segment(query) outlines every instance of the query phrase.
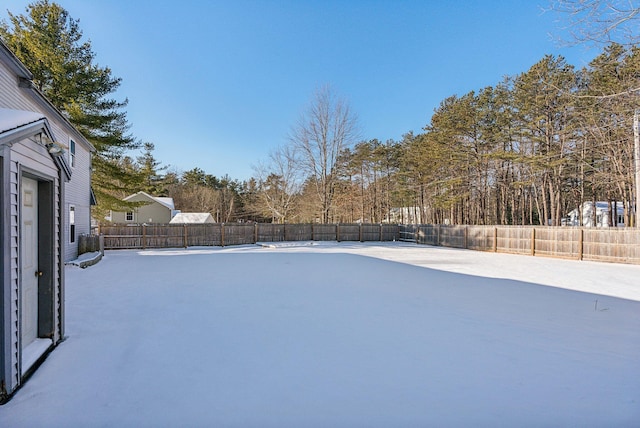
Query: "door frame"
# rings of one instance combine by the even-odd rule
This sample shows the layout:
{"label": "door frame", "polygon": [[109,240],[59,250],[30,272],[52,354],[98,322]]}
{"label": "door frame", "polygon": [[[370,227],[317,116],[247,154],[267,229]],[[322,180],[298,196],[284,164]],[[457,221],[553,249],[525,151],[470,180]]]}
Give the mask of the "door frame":
{"label": "door frame", "polygon": [[[37,222],[38,226],[38,269],[43,275],[38,277],[38,307],[37,338],[55,339],[55,314],[56,298],[55,294],[56,264],[56,217],[55,178],[20,165],[18,173],[19,181],[18,186],[20,190],[18,203],[19,211],[19,222],[18,241],[22,246],[22,177],[33,179],[37,182],[38,196]],[[22,302],[20,297],[18,308],[19,314],[18,319],[22,330]],[[22,360],[23,345],[21,341],[21,334],[19,334],[19,344],[18,348],[20,353],[18,360]],[[20,274],[18,283],[21,291],[22,283],[22,261],[20,260],[19,270]],[[21,248],[17,253],[21,255]],[[20,291],[17,296],[21,296]]]}

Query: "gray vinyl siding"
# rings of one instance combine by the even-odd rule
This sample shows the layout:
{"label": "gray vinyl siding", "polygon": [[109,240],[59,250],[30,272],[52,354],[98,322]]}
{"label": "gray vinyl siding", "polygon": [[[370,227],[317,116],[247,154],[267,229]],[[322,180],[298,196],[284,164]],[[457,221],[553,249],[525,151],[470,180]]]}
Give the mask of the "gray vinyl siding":
{"label": "gray vinyl siding", "polygon": [[[77,166],[70,182],[62,181],[68,177],[58,168],[65,168],[58,160],[54,161],[45,146],[27,138],[27,132],[14,140],[9,140],[11,134],[4,134],[0,150],[0,185],[2,189],[1,208],[2,230],[1,253],[3,260],[2,276],[0,284],[2,307],[0,327],[2,331],[2,338],[0,342],[0,400],[15,391],[22,381],[20,330],[20,277],[21,255],[20,231],[21,179],[26,174],[40,181],[43,192],[38,194],[44,201],[45,216],[38,220],[46,228],[39,231],[41,240],[38,250],[45,256],[39,260],[46,271],[45,282],[40,284],[46,290],[41,296],[48,301],[42,307],[45,319],[42,325],[46,330],[44,337],[52,336],[54,345],[58,344],[64,337],[64,270],[63,260],[68,254],[64,253],[65,237],[64,197],[67,187],[77,200],[71,200],[85,215],[78,215],[76,223],[79,230],[89,230],[90,224],[89,214],[90,189],[89,154],[92,147],[42,96],[36,89],[20,87],[19,77],[30,78],[29,72],[5,50],[4,45],[0,43],[0,107],[41,113],[47,119],[30,129],[29,137],[40,131],[52,132],[57,141],[66,145],[70,136],[76,140]],[[74,192],[75,186],[85,190]]]}
{"label": "gray vinyl siding", "polygon": [[10,325],[9,329],[10,343],[10,370],[9,377],[6,382],[8,391],[14,390],[18,385],[20,380],[19,375],[20,371],[19,366],[19,340],[18,319],[19,293],[18,282],[19,274],[18,270],[19,266],[19,249],[18,244],[19,240],[18,197],[18,164],[12,161],[10,164],[9,179],[10,193],[8,198],[10,206],[10,290],[11,297],[9,310],[10,312]]}
{"label": "gray vinyl siding", "polygon": [[[17,78],[7,66],[0,61],[0,107],[21,110],[39,112],[48,118],[50,126],[58,142],[68,148],[72,138],[76,143],[75,167],[71,168],[72,172],[71,180],[65,184],[65,205],[62,209],[63,213],[63,226],[62,231],[65,244],[63,258],[65,262],[77,258],[78,242],[77,236],[90,233],[91,217],[90,195],[91,165],[91,148],[83,138],[63,120],[46,108],[43,101],[39,101],[39,96],[31,89],[19,87]],[[75,220],[76,238],[74,243],[70,243],[69,208],[70,204],[76,207]],[[69,163],[68,149],[64,155]]]}
{"label": "gray vinyl siding", "polygon": [[20,93],[20,89],[18,86],[18,77],[0,60],[0,106],[11,108],[16,108],[11,106],[17,106],[22,104]]}
{"label": "gray vinyl siding", "polygon": [[[27,142],[13,144],[10,150],[9,175],[9,194],[5,200],[9,205],[9,217],[10,227],[9,248],[10,270],[9,275],[10,301],[9,305],[10,321],[8,332],[10,348],[9,356],[10,372],[5,382],[7,391],[12,391],[19,385],[21,369],[19,355],[20,350],[19,319],[19,284],[20,252],[19,248],[20,236],[19,216],[20,192],[20,175],[25,172],[29,172],[43,179],[51,180],[54,184],[54,228],[55,232],[54,243],[54,259],[57,265],[61,266],[61,244],[59,232],[60,226],[59,220],[60,192],[60,183],[58,170],[44,147]],[[60,268],[56,268],[53,273],[54,289],[55,327],[53,341],[57,344],[62,338],[62,323],[63,287]]]}
{"label": "gray vinyl siding", "polygon": [[[77,257],[78,243],[78,237],[82,234],[89,234],[91,221],[90,191],[91,163],[91,155],[89,151],[83,148],[79,141],[75,137],[67,135],[65,141],[59,141],[68,147],[72,138],[76,143],[75,167],[71,167],[72,175],[71,180],[65,185],[65,206],[63,207],[64,225],[65,252],[64,257],[65,262],[72,260]],[[75,242],[71,243],[70,236],[70,229],[69,210],[70,206],[75,206]],[[67,152],[65,155],[70,166],[69,153]]]}

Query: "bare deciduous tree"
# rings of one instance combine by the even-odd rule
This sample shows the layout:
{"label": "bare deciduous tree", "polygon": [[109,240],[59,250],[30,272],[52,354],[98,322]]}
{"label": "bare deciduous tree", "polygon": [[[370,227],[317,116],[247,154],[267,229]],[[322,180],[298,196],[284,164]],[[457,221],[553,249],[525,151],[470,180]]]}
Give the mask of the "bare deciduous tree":
{"label": "bare deciduous tree", "polygon": [[336,185],[339,178],[336,171],[338,157],[342,150],[352,145],[358,138],[357,116],[351,111],[348,103],[334,94],[329,86],[324,86],[317,90],[312,101],[295,126],[291,130],[290,141],[295,149],[299,151],[301,158],[301,165],[305,174],[315,187],[322,223],[328,223],[333,205]]}
{"label": "bare deciduous tree", "polygon": [[640,36],[637,29],[640,22],[640,5],[637,0],[550,0],[550,10],[563,14],[562,20],[567,22],[565,28],[570,34],[569,44],[590,43],[607,44],[611,42],[616,42],[621,44],[632,45],[638,43]]}
{"label": "bare deciduous tree", "polygon": [[297,197],[301,189],[300,170],[297,153],[294,146],[288,145],[277,148],[269,153],[268,164],[258,164],[254,169],[258,183],[259,196],[264,213],[270,215],[274,222],[283,223],[289,220]]}

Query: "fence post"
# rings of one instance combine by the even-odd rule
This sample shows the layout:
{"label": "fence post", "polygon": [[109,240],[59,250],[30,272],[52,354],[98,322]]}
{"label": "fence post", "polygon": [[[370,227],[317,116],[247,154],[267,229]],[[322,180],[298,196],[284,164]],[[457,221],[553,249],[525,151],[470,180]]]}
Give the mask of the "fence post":
{"label": "fence post", "polygon": [[84,254],[90,251],[86,250],[89,246],[88,239],[83,235],[79,235],[81,236],[78,236],[78,255]]}
{"label": "fence post", "polygon": [[579,247],[578,249],[579,253],[578,258],[579,260],[583,260],[583,256],[584,236],[584,229],[582,228],[580,228],[579,239]]}
{"label": "fence post", "polygon": [[464,249],[468,249],[468,225],[465,225],[464,230]]}
{"label": "fence post", "polygon": [[497,243],[498,239],[498,228],[496,227],[494,228],[493,251],[496,252],[497,252],[497,247],[498,247]]}
{"label": "fence post", "polygon": [[360,223],[359,226],[359,241],[362,242],[363,242],[362,225],[362,223]]}
{"label": "fence post", "polygon": [[380,223],[379,236],[379,241],[382,242],[384,241],[383,229],[383,225],[384,224]]}
{"label": "fence post", "polygon": [[258,222],[254,223],[254,244],[257,243],[258,239]]}
{"label": "fence post", "polygon": [[142,233],[143,231],[142,238],[142,248],[145,249],[146,249],[146,226],[144,223],[142,226]]}
{"label": "fence post", "polygon": [[311,240],[313,241],[315,240],[314,231],[314,223],[311,223]]}
{"label": "fence post", "polygon": [[440,224],[437,224],[436,227],[436,246],[440,246]]}
{"label": "fence post", "polygon": [[340,242],[340,227],[339,223],[336,223],[336,241],[339,242]]}
{"label": "fence post", "polygon": [[187,248],[188,246],[188,239],[187,224],[185,224],[183,225],[184,229],[184,248]]}
{"label": "fence post", "polygon": [[224,247],[225,245],[225,232],[224,223],[220,223],[221,231],[221,246]]}
{"label": "fence post", "polygon": [[286,243],[288,241],[287,238],[288,238],[287,233],[287,226],[286,222],[284,223],[283,224],[283,239]]}
{"label": "fence post", "polygon": [[535,229],[536,231],[535,227],[533,227],[531,233],[531,255],[534,256],[535,256],[535,236],[536,238]]}

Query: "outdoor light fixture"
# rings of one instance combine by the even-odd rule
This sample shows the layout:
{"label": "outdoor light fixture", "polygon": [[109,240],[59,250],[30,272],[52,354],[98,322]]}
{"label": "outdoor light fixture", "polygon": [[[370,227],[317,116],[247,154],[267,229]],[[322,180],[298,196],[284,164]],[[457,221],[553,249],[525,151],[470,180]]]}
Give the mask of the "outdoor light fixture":
{"label": "outdoor light fixture", "polygon": [[40,132],[37,134],[35,134],[34,138],[36,142],[46,147],[47,150],[52,156],[57,157],[61,156],[64,152],[65,146],[57,142],[51,140],[49,136],[46,133]]}
{"label": "outdoor light fixture", "polygon": [[47,144],[46,145],[47,149],[50,154],[54,156],[60,156],[64,153],[64,148],[58,143],[53,141]]}
{"label": "outdoor light fixture", "polygon": [[48,135],[40,132],[37,136],[38,140],[39,138],[40,143],[44,145],[52,156],[57,157],[62,155],[65,147],[61,144],[50,139]]}

